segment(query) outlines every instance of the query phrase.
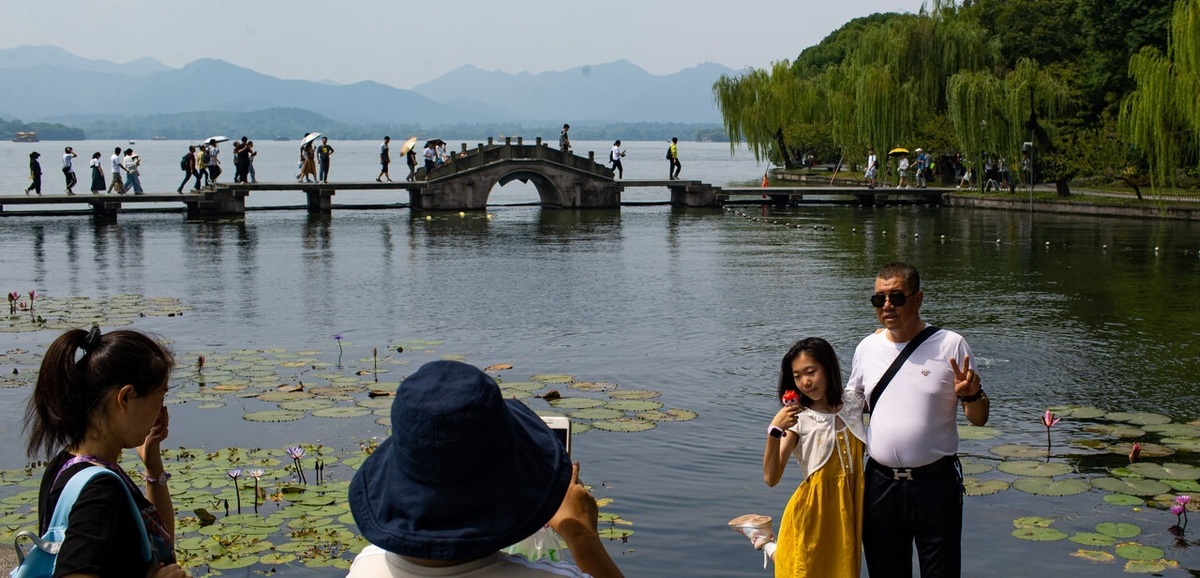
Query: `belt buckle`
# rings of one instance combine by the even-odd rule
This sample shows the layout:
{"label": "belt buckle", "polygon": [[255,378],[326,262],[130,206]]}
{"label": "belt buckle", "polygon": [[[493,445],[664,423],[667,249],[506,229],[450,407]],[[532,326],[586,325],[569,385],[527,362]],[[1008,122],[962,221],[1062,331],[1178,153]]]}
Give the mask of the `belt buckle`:
{"label": "belt buckle", "polygon": [[913,480],[912,472],[912,468],[892,468],[894,480]]}

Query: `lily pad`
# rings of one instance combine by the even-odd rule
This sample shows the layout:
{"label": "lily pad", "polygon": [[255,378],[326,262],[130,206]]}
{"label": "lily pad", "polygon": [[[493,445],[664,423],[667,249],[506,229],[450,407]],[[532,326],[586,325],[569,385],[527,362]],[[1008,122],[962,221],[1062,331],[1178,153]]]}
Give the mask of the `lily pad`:
{"label": "lily pad", "polygon": [[634,418],[620,418],[593,422],[592,427],[600,430],[616,432],[635,432],[644,431],[656,427],[655,422]]}
{"label": "lily pad", "polygon": [[1200,453],[1200,439],[1194,438],[1180,438],[1173,437],[1169,438],[1163,438],[1161,441],[1162,444],[1174,450],[1187,452]]}
{"label": "lily pad", "polygon": [[960,440],[982,440],[995,438],[1002,434],[1001,430],[995,428],[983,426],[959,425],[957,429]]}
{"label": "lily pad", "polygon": [[624,412],[604,407],[597,407],[595,408],[587,408],[570,412],[568,415],[573,418],[584,420],[610,420],[620,418],[624,416]]}
{"label": "lily pad", "polygon": [[979,496],[995,494],[1008,489],[1009,485],[1006,481],[994,479],[988,480],[982,480],[972,477],[964,477],[963,482],[966,495],[971,496]]}
{"label": "lily pad", "polygon": [[304,412],[281,410],[270,410],[248,413],[242,416],[244,420],[255,422],[283,422],[299,420],[305,416]]}
{"label": "lily pad", "polygon": [[568,383],[574,380],[573,376],[565,374],[537,374],[530,377],[530,380],[546,383],[553,383],[557,384],[562,383]]}
{"label": "lily pad", "polygon": [[1012,444],[1003,444],[989,448],[989,452],[1001,457],[1012,458],[1044,458],[1047,454],[1046,448]]}
{"label": "lily pad", "polygon": [[1126,539],[1135,537],[1141,534],[1141,528],[1133,524],[1116,522],[1103,522],[1096,525],[1095,529],[1098,533],[1120,539]]}
{"label": "lily pad", "polygon": [[338,406],[315,410],[311,412],[313,416],[328,418],[345,418],[365,416],[371,413],[371,408],[356,406]]}
{"label": "lily pad", "polygon": [[1014,530],[1011,535],[1019,539],[1034,541],[1055,541],[1065,539],[1069,536],[1066,533],[1054,528],[1044,527],[1021,527]]}
{"label": "lily pad", "polygon": [[548,402],[551,406],[560,409],[583,409],[601,406],[605,404],[604,400],[582,397],[563,397]]}
{"label": "lily pad", "polygon": [[1070,478],[1059,480],[1047,478],[1019,478],[1012,483],[1012,488],[1028,493],[1047,496],[1065,496],[1079,494],[1088,491],[1089,487],[1087,481],[1076,478]]}
{"label": "lily pad", "polygon": [[1152,496],[1168,492],[1170,488],[1163,482],[1141,478],[1124,478],[1102,477],[1092,479],[1090,483],[1095,488],[1109,492],[1139,496]]}
{"label": "lily pad", "polygon": [[628,411],[639,412],[657,410],[663,406],[662,402],[634,399],[620,399],[608,402],[605,406],[610,409],[621,411]]}
{"label": "lily pad", "polygon": [[610,391],[617,388],[618,384],[607,382],[575,382],[570,385],[570,387],[584,391],[601,392]]}
{"label": "lily pad", "polygon": [[1193,480],[1161,480],[1177,492],[1196,494],[1200,494],[1200,482]]}
{"label": "lily pad", "polygon": [[1103,498],[1103,501],[1110,504],[1122,506],[1126,506],[1139,507],[1145,504],[1145,500],[1135,496],[1117,493],[1110,494],[1106,494]]}
{"label": "lily pad", "polygon": [[1167,463],[1161,465],[1149,462],[1138,462],[1128,466],[1129,469],[1137,474],[1148,478],[1164,480],[1193,480],[1200,479],[1200,467],[1185,464],[1173,463]]}
{"label": "lily pad", "polygon": [[1114,553],[1118,556],[1130,560],[1148,561],[1161,559],[1166,555],[1164,551],[1156,547],[1143,545],[1135,543],[1120,544],[1114,548]]}
{"label": "lily pad", "polygon": [[989,463],[975,459],[964,457],[960,459],[964,476],[965,475],[978,475],[992,470],[995,467]]}
{"label": "lily pad", "polygon": [[661,396],[660,392],[649,390],[638,390],[625,390],[613,391],[608,393],[609,397],[616,399],[649,399]]}
{"label": "lily pad", "polygon": [[1191,424],[1169,423],[1164,424],[1151,424],[1145,425],[1144,430],[1167,437],[1200,438],[1200,427]]}
{"label": "lily pad", "polygon": [[1129,423],[1137,425],[1149,425],[1154,424],[1158,425],[1171,423],[1171,419],[1167,416],[1159,414],[1147,412],[1113,412],[1105,415],[1105,418],[1112,421],[1117,421]]}
{"label": "lily pad", "polygon": [[1025,461],[1006,461],[1001,463],[996,467],[1001,471],[1014,475],[1021,476],[1052,477],[1067,474],[1072,472],[1073,468],[1065,463],[1057,462]]}
{"label": "lily pad", "polygon": [[1013,525],[1018,528],[1029,527],[1048,527],[1054,523],[1054,519],[1040,516],[1025,516],[1016,519],[1013,521]]}
{"label": "lily pad", "polygon": [[687,421],[697,418],[697,413],[691,410],[674,408],[663,410],[654,410],[636,413],[635,416],[639,418],[651,421]]}
{"label": "lily pad", "polygon": [[1146,431],[1132,425],[1114,424],[1094,424],[1083,427],[1084,431],[1125,439],[1136,438],[1144,436]]}
{"label": "lily pad", "polygon": [[1113,537],[1105,534],[1088,532],[1081,532],[1070,536],[1069,540],[1083,545],[1094,546],[1099,546],[1103,547],[1112,546],[1117,541]]}
{"label": "lily pad", "polygon": [[1114,561],[1115,557],[1110,553],[1102,551],[1080,549],[1071,553],[1072,556],[1093,562],[1100,563],[1108,563]]}
{"label": "lily pad", "polygon": [[1156,560],[1127,560],[1124,570],[1127,573],[1159,574],[1169,568],[1178,568],[1178,561],[1160,559]]}
{"label": "lily pad", "polygon": [[1062,406],[1064,407],[1049,408],[1061,417],[1070,417],[1076,419],[1096,419],[1104,416],[1109,412],[1093,406]]}

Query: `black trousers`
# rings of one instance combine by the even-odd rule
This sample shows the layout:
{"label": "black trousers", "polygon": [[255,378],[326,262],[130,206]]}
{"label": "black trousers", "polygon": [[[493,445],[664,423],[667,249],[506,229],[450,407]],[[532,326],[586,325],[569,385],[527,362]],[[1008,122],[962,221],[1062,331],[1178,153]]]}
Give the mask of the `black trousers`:
{"label": "black trousers", "polygon": [[948,456],[914,472],[911,479],[899,479],[891,469],[869,459],[865,474],[863,543],[868,572],[871,578],[912,578],[912,546],[916,545],[921,578],[959,578],[961,574],[961,541],[963,502],[962,480],[956,456]]}

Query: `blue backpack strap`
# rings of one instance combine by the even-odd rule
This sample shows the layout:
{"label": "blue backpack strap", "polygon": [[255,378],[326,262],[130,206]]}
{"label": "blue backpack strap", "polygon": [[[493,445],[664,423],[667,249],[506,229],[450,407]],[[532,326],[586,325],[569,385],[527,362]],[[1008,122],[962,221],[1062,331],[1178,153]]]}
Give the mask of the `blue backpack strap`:
{"label": "blue backpack strap", "polygon": [[141,512],[124,480],[116,473],[106,468],[93,465],[73,475],[64,488],[59,498],[49,523],[47,533],[51,533],[59,529],[58,540],[64,539],[70,513],[82,490],[95,475],[110,475],[117,479],[122,488],[139,534],[142,538],[141,543],[142,559],[146,561],[151,560],[150,545]]}

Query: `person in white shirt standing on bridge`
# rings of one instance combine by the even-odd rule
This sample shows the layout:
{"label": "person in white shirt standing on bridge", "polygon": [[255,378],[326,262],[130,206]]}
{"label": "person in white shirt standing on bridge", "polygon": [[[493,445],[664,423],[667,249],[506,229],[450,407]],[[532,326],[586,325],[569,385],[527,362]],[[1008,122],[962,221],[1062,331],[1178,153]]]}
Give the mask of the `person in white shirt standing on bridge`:
{"label": "person in white shirt standing on bridge", "polygon": [[570,128],[569,124],[564,124],[561,133],[560,131],[559,143],[560,149],[565,157],[570,151],[571,147],[568,132]]}
{"label": "person in white shirt standing on bridge", "polygon": [[386,178],[387,182],[392,182],[389,172],[390,156],[390,136],[385,136],[381,145],[380,146],[380,157],[381,171],[375,180],[380,183],[383,178]]}
{"label": "person in white shirt standing on bridge", "polygon": [[72,167],[72,159],[77,155],[70,146],[64,148],[64,154],[62,158],[62,171],[65,177],[66,191],[67,195],[74,195],[73,186],[77,183],[77,179]]}
{"label": "person in white shirt standing on bridge", "polygon": [[122,151],[119,146],[114,148],[114,152],[110,157],[110,164],[111,180],[106,193],[111,194],[115,188],[116,192],[122,195],[126,193],[121,174],[122,168]]}
{"label": "person in white shirt standing on bridge", "polygon": [[625,156],[625,151],[620,150],[621,141],[619,139],[615,141],[610,154],[610,158],[612,166],[610,169],[618,173],[618,178],[623,178],[623,168],[621,158]]}

